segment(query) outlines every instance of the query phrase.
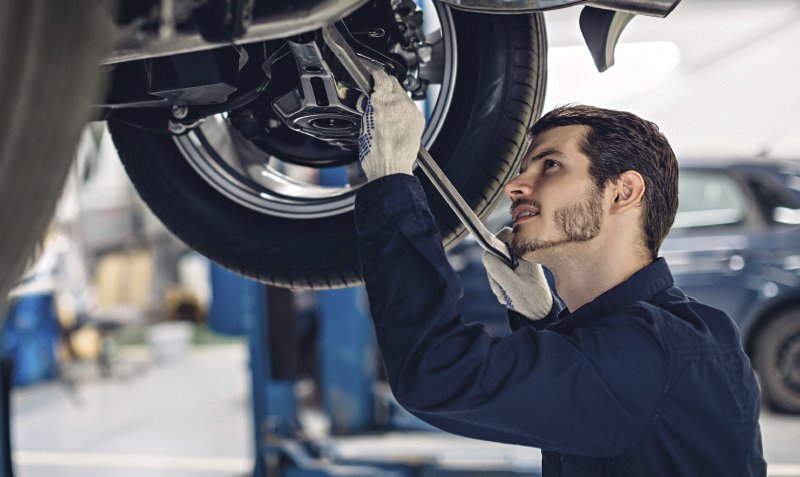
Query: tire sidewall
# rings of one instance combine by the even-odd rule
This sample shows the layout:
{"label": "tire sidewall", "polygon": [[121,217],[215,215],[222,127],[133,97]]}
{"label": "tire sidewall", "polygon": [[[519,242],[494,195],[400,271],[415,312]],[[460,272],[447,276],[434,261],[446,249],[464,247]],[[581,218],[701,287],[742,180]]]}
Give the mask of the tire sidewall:
{"label": "tire sidewall", "polygon": [[772,409],[783,412],[800,413],[800,393],[792,390],[785,384],[778,374],[777,364],[778,354],[782,346],[788,338],[800,332],[800,310],[794,310],[777,317],[766,326],[760,333],[756,341],[755,358],[755,367],[758,372],[764,392],[765,401]]}

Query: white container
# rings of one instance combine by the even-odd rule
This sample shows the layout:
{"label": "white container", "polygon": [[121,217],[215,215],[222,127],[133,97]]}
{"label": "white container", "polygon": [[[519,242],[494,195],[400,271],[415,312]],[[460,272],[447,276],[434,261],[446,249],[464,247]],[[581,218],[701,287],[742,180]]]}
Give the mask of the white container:
{"label": "white container", "polygon": [[161,322],[150,327],[147,333],[147,338],[153,358],[156,362],[165,363],[179,360],[185,356],[190,345],[191,341],[193,327],[191,323],[187,322],[181,322],[172,321],[168,322]]}

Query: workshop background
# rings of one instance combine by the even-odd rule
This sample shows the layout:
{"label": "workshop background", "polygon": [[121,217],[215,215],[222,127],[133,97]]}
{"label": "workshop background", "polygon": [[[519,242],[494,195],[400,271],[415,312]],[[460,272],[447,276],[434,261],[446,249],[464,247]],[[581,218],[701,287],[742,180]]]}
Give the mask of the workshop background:
{"label": "workshop background", "polygon": [[[241,476],[281,465],[274,451],[279,448],[300,460],[316,455],[307,465],[343,475],[379,475],[404,475],[403,465],[433,474],[433,468],[463,475],[470,468],[478,475],[538,475],[540,458],[538,450],[475,441],[437,433],[399,408],[382,382],[362,288],[323,292],[293,292],[263,287],[213,265],[170,235],[139,200],[122,167],[103,123],[87,125],[76,151],[76,159],[42,257],[14,296],[37,296],[37,300],[19,300],[6,326],[15,325],[13,336],[3,342],[20,364],[15,373],[11,407],[14,474],[23,477],[68,476]],[[796,172],[786,182],[788,190],[800,191],[800,63],[794,50],[800,42],[800,8],[795,1],[760,1],[684,0],[666,21],[637,16],[622,35],[612,69],[598,74],[579,31],[576,8],[545,13],[550,47],[546,110],[564,103],[584,103],[631,111],[659,124],[684,163],[726,164],[735,159],[762,165],[781,158]],[[800,476],[800,416],[764,409],[761,422],[770,476]],[[491,332],[502,334],[502,309],[494,303],[477,266],[481,251],[469,239],[450,254],[469,291],[464,307],[468,319],[485,319]],[[721,184],[708,209],[689,210],[677,234],[712,215],[722,221],[744,201]],[[799,228],[800,207],[775,206],[775,221]],[[674,257],[676,267],[687,266],[683,242],[664,251]],[[782,257],[788,272],[800,270],[800,251]],[[508,204],[500,204],[489,222],[495,229],[503,224]],[[759,290],[764,297],[774,297],[779,289],[774,283]],[[741,268],[736,255],[724,257],[732,269]]]}

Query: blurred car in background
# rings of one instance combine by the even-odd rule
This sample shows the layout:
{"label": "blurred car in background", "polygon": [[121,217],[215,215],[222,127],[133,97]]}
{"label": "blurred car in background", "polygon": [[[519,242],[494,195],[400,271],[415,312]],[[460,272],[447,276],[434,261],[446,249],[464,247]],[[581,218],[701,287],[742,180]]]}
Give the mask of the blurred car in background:
{"label": "blurred car in background", "polygon": [[[682,159],[680,163],[680,206],[672,229],[659,252],[668,261],[678,286],[697,300],[725,311],[738,325],[744,347],[759,375],[765,402],[772,410],[800,413],[800,161],[748,160],[714,160]],[[480,259],[482,251],[473,240],[467,240],[449,252],[450,261],[464,282],[465,296],[461,306],[466,321],[485,323],[489,334],[500,335],[508,332],[504,309],[498,305],[488,286]],[[486,222],[490,229],[497,230],[509,222],[506,202],[498,206]]]}

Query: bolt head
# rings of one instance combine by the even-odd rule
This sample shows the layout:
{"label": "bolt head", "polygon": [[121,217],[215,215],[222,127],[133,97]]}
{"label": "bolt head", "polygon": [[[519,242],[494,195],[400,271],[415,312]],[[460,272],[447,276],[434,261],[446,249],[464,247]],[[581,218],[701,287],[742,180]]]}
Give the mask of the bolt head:
{"label": "bolt head", "polygon": [[183,105],[173,105],[171,109],[171,112],[174,118],[179,119],[184,119],[188,114],[188,110],[187,106]]}
{"label": "bolt head", "polygon": [[431,45],[426,44],[422,44],[417,47],[417,54],[421,62],[426,63],[432,60],[432,49]]}

